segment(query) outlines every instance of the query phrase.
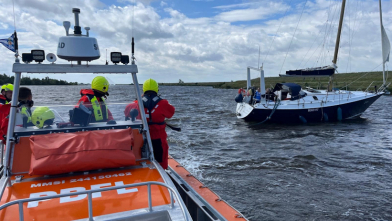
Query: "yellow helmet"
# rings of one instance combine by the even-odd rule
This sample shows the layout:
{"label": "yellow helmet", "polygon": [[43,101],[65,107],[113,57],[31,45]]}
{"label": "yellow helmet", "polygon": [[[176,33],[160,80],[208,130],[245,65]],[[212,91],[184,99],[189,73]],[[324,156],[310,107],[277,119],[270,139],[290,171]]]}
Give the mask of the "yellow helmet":
{"label": "yellow helmet", "polygon": [[34,125],[39,128],[43,128],[46,125],[52,125],[55,118],[55,115],[52,110],[47,107],[38,107],[33,111],[32,115],[31,120]]}
{"label": "yellow helmet", "polygon": [[14,87],[13,84],[8,83],[3,85],[2,84],[1,91],[5,90],[6,91],[13,91]]}
{"label": "yellow helmet", "polygon": [[107,93],[109,88],[109,83],[107,79],[105,77],[101,76],[98,76],[94,78],[91,85],[91,88],[102,92],[105,93]]}
{"label": "yellow helmet", "polygon": [[154,80],[150,78],[151,79],[148,79],[144,82],[143,87],[143,92],[150,91],[155,91],[157,94],[159,89],[158,83]]}

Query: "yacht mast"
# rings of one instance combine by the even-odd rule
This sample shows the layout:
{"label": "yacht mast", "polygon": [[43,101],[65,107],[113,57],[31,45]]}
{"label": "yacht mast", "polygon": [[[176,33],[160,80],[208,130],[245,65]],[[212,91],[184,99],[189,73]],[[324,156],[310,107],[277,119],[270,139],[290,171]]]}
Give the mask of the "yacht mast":
{"label": "yacht mast", "polygon": [[[332,61],[333,65],[335,68],[336,69],[337,65],[336,67],[338,53],[340,41],[341,32],[344,16],[345,6],[346,0],[343,0],[342,3],[340,17],[338,30],[335,47],[334,56],[333,60]],[[332,91],[333,85],[332,87],[333,78],[333,74],[332,76],[331,74],[330,79],[328,86],[328,91]]]}
{"label": "yacht mast", "polygon": [[341,32],[342,26],[344,15],[345,6],[346,0],[343,0],[342,3],[340,17],[339,26],[336,41],[334,55],[333,61],[332,61],[336,66],[338,53],[339,48]]}
{"label": "yacht mast", "polygon": [[[381,0],[379,0],[379,6],[380,20],[381,36],[381,42],[383,45],[383,30],[382,15]],[[382,50],[383,66],[383,86],[386,82],[385,75],[385,69],[384,52],[384,48],[382,44]]]}

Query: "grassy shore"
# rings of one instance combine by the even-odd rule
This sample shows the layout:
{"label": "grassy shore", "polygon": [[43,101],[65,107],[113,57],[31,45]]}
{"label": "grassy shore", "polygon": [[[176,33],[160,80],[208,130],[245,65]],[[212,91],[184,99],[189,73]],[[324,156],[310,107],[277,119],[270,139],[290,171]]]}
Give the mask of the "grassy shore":
{"label": "grassy shore", "polygon": [[[373,81],[372,87],[373,88],[369,90],[374,90],[374,84],[378,87],[382,84],[383,79],[382,72],[370,72],[366,73],[354,73],[334,74],[334,88],[340,88],[354,91],[357,90],[365,90]],[[266,87],[273,87],[277,83],[288,83],[286,82],[296,83],[300,85],[304,88],[308,86],[313,88],[324,89],[328,86],[329,77],[265,77],[265,83]],[[188,83],[160,83],[160,85],[181,86],[211,86],[215,88],[236,89],[243,87],[246,87],[246,80],[241,81],[227,82],[210,82]],[[260,78],[256,78],[251,80],[251,84],[257,88],[260,83]],[[392,86],[389,86],[387,90],[392,91]],[[251,73],[254,75],[256,73]]]}

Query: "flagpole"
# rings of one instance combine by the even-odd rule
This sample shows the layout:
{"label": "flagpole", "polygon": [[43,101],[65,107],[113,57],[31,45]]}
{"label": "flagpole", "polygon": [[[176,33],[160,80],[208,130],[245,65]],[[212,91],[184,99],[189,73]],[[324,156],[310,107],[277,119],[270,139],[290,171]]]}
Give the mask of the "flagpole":
{"label": "flagpole", "polygon": [[14,4],[14,0],[12,0],[13,6],[14,23],[14,41],[15,57],[15,62],[18,63],[20,62],[18,56],[19,58],[18,49],[18,41],[16,29],[16,21],[15,17]]}

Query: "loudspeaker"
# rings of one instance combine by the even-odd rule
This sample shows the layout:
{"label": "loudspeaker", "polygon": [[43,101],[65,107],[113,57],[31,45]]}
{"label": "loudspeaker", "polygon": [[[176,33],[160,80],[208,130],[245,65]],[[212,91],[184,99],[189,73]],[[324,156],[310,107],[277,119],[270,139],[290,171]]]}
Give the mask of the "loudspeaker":
{"label": "loudspeaker", "polygon": [[54,63],[57,59],[55,54],[51,53],[48,53],[46,57],[46,59],[50,62]]}

